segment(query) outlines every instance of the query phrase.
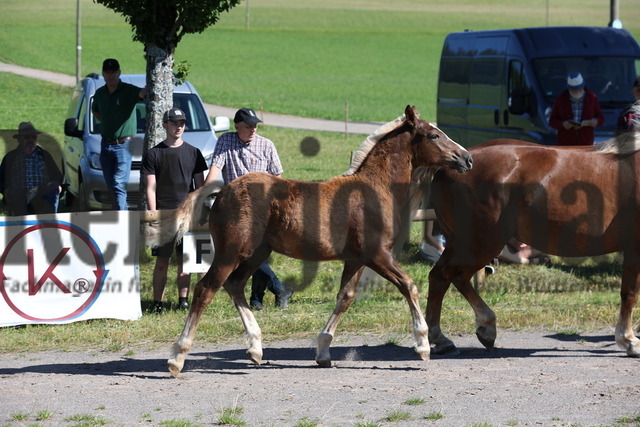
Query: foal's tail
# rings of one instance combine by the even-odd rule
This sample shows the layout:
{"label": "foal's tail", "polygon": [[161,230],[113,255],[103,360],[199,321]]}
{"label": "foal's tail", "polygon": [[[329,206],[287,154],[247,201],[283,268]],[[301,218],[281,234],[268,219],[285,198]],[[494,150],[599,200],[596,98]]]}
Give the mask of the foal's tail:
{"label": "foal's tail", "polygon": [[208,221],[209,210],[211,207],[207,200],[219,192],[221,188],[218,184],[214,183],[202,187],[190,193],[178,208],[173,211],[169,211],[163,212],[158,222],[145,227],[145,233],[146,245],[152,247],[161,246],[173,240],[180,241],[184,235],[190,230],[198,228]]}

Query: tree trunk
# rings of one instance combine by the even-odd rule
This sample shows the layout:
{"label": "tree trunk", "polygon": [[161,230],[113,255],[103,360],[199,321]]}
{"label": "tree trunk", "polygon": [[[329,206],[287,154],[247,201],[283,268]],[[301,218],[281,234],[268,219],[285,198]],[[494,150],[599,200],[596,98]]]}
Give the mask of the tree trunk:
{"label": "tree trunk", "polygon": [[[150,149],[166,138],[166,133],[162,125],[163,114],[173,106],[173,73],[172,69],[174,60],[174,48],[169,51],[159,47],[154,44],[146,44],[145,49],[147,62],[146,73],[147,103],[146,114],[147,114],[145,140],[143,148],[143,156]],[[140,199],[139,209],[142,210],[146,204],[143,178],[141,174],[140,191]]]}

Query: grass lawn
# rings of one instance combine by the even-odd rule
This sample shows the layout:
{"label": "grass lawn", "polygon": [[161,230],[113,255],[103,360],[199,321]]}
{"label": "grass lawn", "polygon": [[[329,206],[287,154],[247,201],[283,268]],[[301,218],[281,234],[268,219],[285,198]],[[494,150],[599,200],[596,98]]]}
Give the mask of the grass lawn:
{"label": "grass lawn", "polygon": [[[442,44],[446,34],[455,31],[554,25],[607,25],[609,18],[609,2],[601,0],[489,1],[462,0],[452,4],[421,0],[383,1],[330,0],[326,1],[265,0],[250,3],[248,28],[246,24],[247,6],[242,3],[201,34],[187,35],[179,45],[175,56],[177,62],[185,61],[191,64],[189,79],[195,84],[206,102],[237,107],[249,106],[273,112],[321,118],[344,119],[346,102],[351,120],[386,121],[393,119],[408,104],[416,104],[424,117],[435,118],[436,81]],[[3,30],[0,34],[0,60],[74,75],[76,57],[75,0],[30,0],[27,14],[22,0],[3,0],[0,22]],[[99,71],[102,60],[107,57],[119,58],[125,73],[143,73],[145,69],[142,45],[131,41],[132,32],[123,17],[90,0],[81,0],[82,73]],[[640,9],[630,1],[620,1],[620,15],[626,28],[640,39]]]}

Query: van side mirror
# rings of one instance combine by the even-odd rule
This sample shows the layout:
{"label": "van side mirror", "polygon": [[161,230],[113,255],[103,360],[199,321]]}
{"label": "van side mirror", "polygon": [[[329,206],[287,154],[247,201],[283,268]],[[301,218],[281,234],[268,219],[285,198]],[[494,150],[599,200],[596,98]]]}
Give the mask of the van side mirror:
{"label": "van side mirror", "polygon": [[64,134],[67,136],[81,138],[83,137],[83,132],[79,130],[78,129],[78,119],[76,118],[69,118],[65,120],[64,125]]}
{"label": "van side mirror", "polygon": [[509,113],[517,115],[521,115],[528,112],[529,99],[530,95],[524,89],[518,88],[520,89],[513,89],[510,94],[509,101]]}
{"label": "van side mirror", "polygon": [[214,132],[224,132],[229,130],[230,128],[230,121],[228,117],[224,116],[215,116],[214,119],[213,124],[213,128]]}

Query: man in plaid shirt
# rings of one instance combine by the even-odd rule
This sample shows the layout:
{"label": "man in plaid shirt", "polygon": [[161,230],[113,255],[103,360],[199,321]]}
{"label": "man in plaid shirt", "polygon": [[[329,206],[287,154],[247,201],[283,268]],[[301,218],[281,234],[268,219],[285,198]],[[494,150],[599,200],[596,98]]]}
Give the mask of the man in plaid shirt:
{"label": "man in plaid shirt", "polygon": [[22,215],[44,213],[56,213],[61,190],[62,174],[49,152],[36,145],[38,132],[30,122],[21,122],[17,134],[13,136],[18,140],[18,147],[5,155],[0,166],[0,191],[4,196],[5,208],[10,215]]}
{"label": "man in plaid shirt", "polygon": [[[242,108],[236,112],[234,119],[236,132],[227,132],[218,139],[209,171],[204,185],[213,183],[221,172],[226,185],[242,175],[253,172],[265,172],[277,176],[282,175],[283,169],[276,148],[272,141],[257,134],[257,125],[262,122],[257,116],[254,110],[249,108]],[[265,290],[269,289],[276,297],[276,306],[286,308],[293,292],[285,287],[272,270],[266,261],[257,269],[252,278],[252,291],[249,303],[254,310],[262,310]]]}
{"label": "man in plaid shirt", "polygon": [[594,145],[594,128],[603,124],[605,120],[596,94],[585,87],[585,82],[581,74],[575,71],[567,76],[567,89],[556,98],[549,119],[550,126],[557,130],[557,145]]}

